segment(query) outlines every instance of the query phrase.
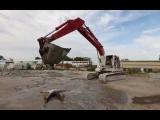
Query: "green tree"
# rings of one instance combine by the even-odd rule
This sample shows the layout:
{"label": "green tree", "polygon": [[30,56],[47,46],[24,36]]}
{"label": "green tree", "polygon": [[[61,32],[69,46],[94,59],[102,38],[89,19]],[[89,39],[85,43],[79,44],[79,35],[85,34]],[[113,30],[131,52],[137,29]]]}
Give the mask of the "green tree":
{"label": "green tree", "polygon": [[36,60],[42,59],[39,57],[35,57],[35,61]]}
{"label": "green tree", "polygon": [[74,60],[77,61],[84,61],[84,58],[82,57],[75,57]]}
{"label": "green tree", "polygon": [[91,59],[92,58],[84,57],[75,57],[74,60],[77,61],[88,61],[92,62]]}
{"label": "green tree", "polygon": [[73,58],[71,58],[67,56],[65,56],[63,60],[66,61],[73,61]]}

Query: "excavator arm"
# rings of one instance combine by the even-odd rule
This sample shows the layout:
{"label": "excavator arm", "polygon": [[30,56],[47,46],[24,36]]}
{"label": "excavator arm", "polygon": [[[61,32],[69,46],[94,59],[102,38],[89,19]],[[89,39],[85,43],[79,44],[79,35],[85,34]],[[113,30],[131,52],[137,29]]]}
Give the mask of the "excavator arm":
{"label": "excavator arm", "polygon": [[[56,30],[54,30],[45,36],[38,39],[40,47],[40,49],[43,48],[43,47],[45,43],[49,43],[72,32],[76,30],[84,36],[97,50],[100,56],[99,58],[101,66],[104,66],[105,64],[105,52],[102,45],[95,36],[89,28],[89,27],[86,26],[84,20],[83,20],[79,18],[72,20],[70,20],[66,21],[66,22],[59,26],[54,29]],[[50,35],[51,34],[53,35]]]}

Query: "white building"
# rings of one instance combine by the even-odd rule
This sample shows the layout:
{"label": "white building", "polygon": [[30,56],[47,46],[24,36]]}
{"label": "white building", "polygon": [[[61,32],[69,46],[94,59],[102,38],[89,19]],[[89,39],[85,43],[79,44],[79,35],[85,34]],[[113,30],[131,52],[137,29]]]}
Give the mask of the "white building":
{"label": "white building", "polygon": [[90,64],[90,61],[62,61],[64,62],[60,62],[60,64],[70,64],[75,67],[83,67]]}
{"label": "white building", "polygon": [[30,69],[34,69],[36,69],[37,65],[38,64],[42,64],[42,60],[35,60],[33,61],[16,61],[15,64],[15,69],[25,69],[23,70],[28,69],[29,69],[28,67],[30,67]]}
{"label": "white building", "polygon": [[3,70],[5,67],[6,63],[6,59],[1,55],[0,56],[0,70]]}
{"label": "white building", "polygon": [[4,69],[6,63],[5,60],[0,60],[0,71]]}

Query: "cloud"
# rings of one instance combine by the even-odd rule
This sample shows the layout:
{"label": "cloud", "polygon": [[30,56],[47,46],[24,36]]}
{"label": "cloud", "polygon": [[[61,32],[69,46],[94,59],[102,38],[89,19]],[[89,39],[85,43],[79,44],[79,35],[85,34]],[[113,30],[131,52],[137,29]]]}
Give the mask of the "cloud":
{"label": "cloud", "polygon": [[114,20],[115,19],[113,15],[112,17],[112,15],[107,13],[108,14],[104,14],[104,15],[100,17],[100,19],[98,23],[100,24],[98,25],[102,25],[105,24],[107,27],[110,23],[110,22]]}
{"label": "cloud", "polygon": [[149,11],[141,10],[143,11],[135,10],[128,10],[130,11],[122,12],[121,13],[119,16],[119,18],[118,16],[116,20],[115,18],[115,23],[117,24],[126,22],[130,22],[138,19],[150,14],[152,14],[153,11]]}
{"label": "cloud", "polygon": [[104,11],[103,14],[100,15],[98,19],[100,19],[97,22],[98,25],[101,25],[106,28],[103,29],[107,29],[111,27],[112,26],[116,27],[116,26],[120,27],[118,25],[128,22],[131,22],[143,17],[146,17],[144,16],[150,15],[154,13],[155,13],[160,11],[152,11],[140,10],[142,11],[136,10],[124,10],[126,11],[120,10],[114,10],[110,11]]}
{"label": "cloud", "polygon": [[119,19],[119,15],[120,16],[122,11],[116,10],[114,11],[103,11],[101,15],[97,18],[99,20],[96,21],[97,25],[110,26],[110,24],[117,20],[118,17]]}
{"label": "cloud", "polygon": [[[39,55],[38,51],[39,47],[37,40],[39,37],[43,36],[54,29],[56,27],[64,22],[68,19],[73,19],[77,17],[80,17],[86,21],[100,11],[82,10],[68,10],[64,11],[60,10],[53,10],[49,11],[45,10],[17,10],[13,11],[11,10],[7,10],[5,11],[0,11],[0,37],[1,35],[0,42],[0,53],[8,58],[11,57],[15,58],[17,60],[30,60],[34,59],[34,57]],[[86,56],[90,53],[92,58],[94,53],[86,52],[85,51],[91,50],[95,50],[94,46],[89,45],[91,44],[77,32],[74,32],[63,37],[54,42],[55,43],[62,46],[63,47],[69,47],[73,48],[70,54],[72,56],[80,55],[78,56]]]}
{"label": "cloud", "polygon": [[[110,42],[116,37],[114,36],[120,36],[124,32],[119,25],[127,22],[131,22],[137,20],[137,19],[148,15],[155,11],[132,11],[112,10],[114,11],[106,10],[13,10],[15,11],[9,10],[4,11],[3,9],[0,13],[0,54],[7,57],[7,58],[12,57],[16,60],[32,60],[39,55],[38,51],[39,47],[37,40],[40,37],[45,35],[64,22],[69,19],[73,19],[79,17],[85,20],[87,27],[88,25],[95,35],[100,41],[104,47],[106,54],[116,54],[123,58],[136,59],[151,59],[156,58],[159,50],[159,37],[147,34],[153,32],[154,34],[156,30],[149,30],[145,32],[137,38],[135,38],[134,42],[129,44],[124,45],[116,41],[114,43]],[[69,34],[53,42],[54,43],[63,47],[72,48],[71,53],[70,51],[69,56],[73,57],[78,56],[86,56],[91,57],[94,62],[97,62],[97,54],[96,49],[81,35],[76,31]]]}
{"label": "cloud", "polygon": [[113,43],[106,43],[103,45],[107,46],[105,50],[106,50],[106,54],[115,54],[119,56],[120,56],[121,59],[125,59],[126,58],[132,60],[158,60],[158,56],[160,55],[160,36],[156,36],[149,33],[152,33],[157,32],[158,29],[153,29],[149,31],[151,32],[145,32],[150,30],[145,30],[137,37],[129,44]]}
{"label": "cloud", "polygon": [[143,30],[143,34],[151,34],[155,33],[160,32],[160,27],[155,27],[157,28],[148,29],[144,31]]}
{"label": "cloud", "polygon": [[145,35],[143,35],[141,36],[134,41],[142,47],[149,49],[153,49],[155,52],[155,50],[159,50],[160,52],[160,36]]}
{"label": "cloud", "polygon": [[101,27],[96,27],[96,28],[98,32],[99,35],[99,32],[102,36],[104,33],[104,37],[107,33],[108,34],[107,39],[110,40],[115,39],[113,38],[120,36],[118,35],[124,34],[125,31],[126,33],[126,29],[124,29],[128,26],[124,24],[126,23],[130,23],[135,21],[139,19],[139,18],[143,18],[145,16],[149,15],[154,12],[152,11],[142,11],[130,10],[126,11],[120,10],[114,10],[110,11],[102,11],[100,15],[97,17],[97,21],[93,21],[95,22],[95,26],[99,26]]}

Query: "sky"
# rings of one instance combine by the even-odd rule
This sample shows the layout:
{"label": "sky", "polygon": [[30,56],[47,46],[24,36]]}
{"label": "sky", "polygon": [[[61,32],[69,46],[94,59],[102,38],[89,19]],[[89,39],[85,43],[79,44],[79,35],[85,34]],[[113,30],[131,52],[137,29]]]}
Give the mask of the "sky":
{"label": "sky", "polygon": [[[55,29],[58,26],[64,22],[69,19],[74,19],[79,17],[85,21],[85,23],[92,31],[101,43],[103,45],[106,55],[114,54],[119,55],[120,59],[141,60],[158,60],[160,53],[160,10],[0,10],[0,55],[2,55],[6,58],[12,58],[15,60],[34,60],[35,56],[39,56],[39,45],[37,41],[38,38],[43,36]],[[71,48],[71,52],[67,55],[70,57],[74,57],[78,56],[83,57],[90,57],[94,63],[97,63],[97,50],[77,31],[75,31],[62,37],[51,43],[55,44],[65,48]]]}

